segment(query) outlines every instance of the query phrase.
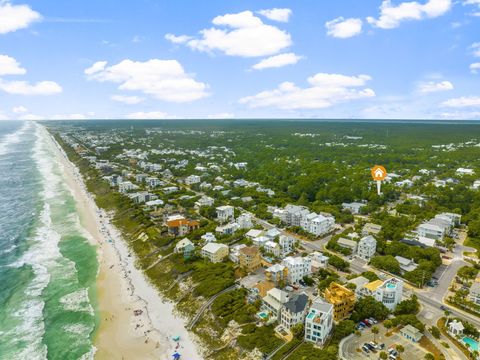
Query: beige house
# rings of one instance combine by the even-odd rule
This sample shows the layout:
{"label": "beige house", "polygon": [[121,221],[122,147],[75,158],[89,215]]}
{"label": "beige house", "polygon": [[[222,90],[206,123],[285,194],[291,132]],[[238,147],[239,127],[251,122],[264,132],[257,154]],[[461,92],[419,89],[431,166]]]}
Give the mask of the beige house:
{"label": "beige house", "polygon": [[239,254],[239,262],[241,267],[245,268],[248,272],[252,272],[256,270],[261,267],[261,258],[259,248],[254,246],[244,247],[244,248],[240,249]]}
{"label": "beige house", "polygon": [[224,258],[228,256],[229,252],[229,248],[227,245],[218,243],[207,243],[201,250],[201,255],[202,257],[207,259],[214,263],[221,262]]}

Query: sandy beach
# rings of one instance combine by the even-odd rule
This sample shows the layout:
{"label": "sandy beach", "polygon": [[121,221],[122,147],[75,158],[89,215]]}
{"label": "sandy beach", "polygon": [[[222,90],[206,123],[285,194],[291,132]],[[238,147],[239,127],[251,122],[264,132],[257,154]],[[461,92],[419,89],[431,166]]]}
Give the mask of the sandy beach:
{"label": "sandy beach", "polygon": [[[120,233],[110,222],[110,217],[97,207],[91,195],[87,192],[78,169],[70,162],[63,151],[49,134],[48,136],[57,151],[58,161],[63,169],[65,180],[75,199],[81,223],[85,229],[91,242],[97,247],[97,255],[99,266],[97,281],[97,299],[100,322],[95,339],[96,359],[170,359],[176,350],[182,355],[182,359],[193,360],[201,360],[200,346],[195,343],[193,336],[185,328],[185,320],[174,314],[174,304],[163,299],[158,292],[148,281],[142,271],[135,267],[135,258],[127,246]],[[181,336],[178,343],[171,339],[175,336]]]}

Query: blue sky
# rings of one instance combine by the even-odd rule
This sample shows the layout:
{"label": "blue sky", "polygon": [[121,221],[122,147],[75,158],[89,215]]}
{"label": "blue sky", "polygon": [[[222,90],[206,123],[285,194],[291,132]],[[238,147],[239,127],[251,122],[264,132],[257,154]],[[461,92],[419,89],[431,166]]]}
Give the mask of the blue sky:
{"label": "blue sky", "polygon": [[369,118],[480,119],[480,0],[443,0],[393,1],[353,0],[324,1],[312,0],[293,1],[95,0],[26,0],[10,1],[0,0],[0,119],[89,118],[204,118],[228,117],[245,118]]}

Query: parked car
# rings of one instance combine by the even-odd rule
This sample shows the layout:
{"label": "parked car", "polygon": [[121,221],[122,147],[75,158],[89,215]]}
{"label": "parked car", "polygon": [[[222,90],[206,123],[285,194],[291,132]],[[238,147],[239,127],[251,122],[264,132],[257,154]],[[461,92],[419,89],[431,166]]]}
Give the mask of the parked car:
{"label": "parked car", "polygon": [[363,347],[362,345],[362,350],[366,353],[368,354],[370,352],[368,348],[367,346],[366,348],[365,344]]}

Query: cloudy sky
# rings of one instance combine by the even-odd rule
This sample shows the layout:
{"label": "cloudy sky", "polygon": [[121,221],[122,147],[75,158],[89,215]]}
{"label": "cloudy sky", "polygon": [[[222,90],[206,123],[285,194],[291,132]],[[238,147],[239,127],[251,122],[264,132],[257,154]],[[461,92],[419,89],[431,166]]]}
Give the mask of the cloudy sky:
{"label": "cloudy sky", "polygon": [[480,119],[480,0],[421,0],[409,2],[398,0],[274,1],[226,0],[0,0],[0,119],[153,118],[405,118],[413,119]]}

